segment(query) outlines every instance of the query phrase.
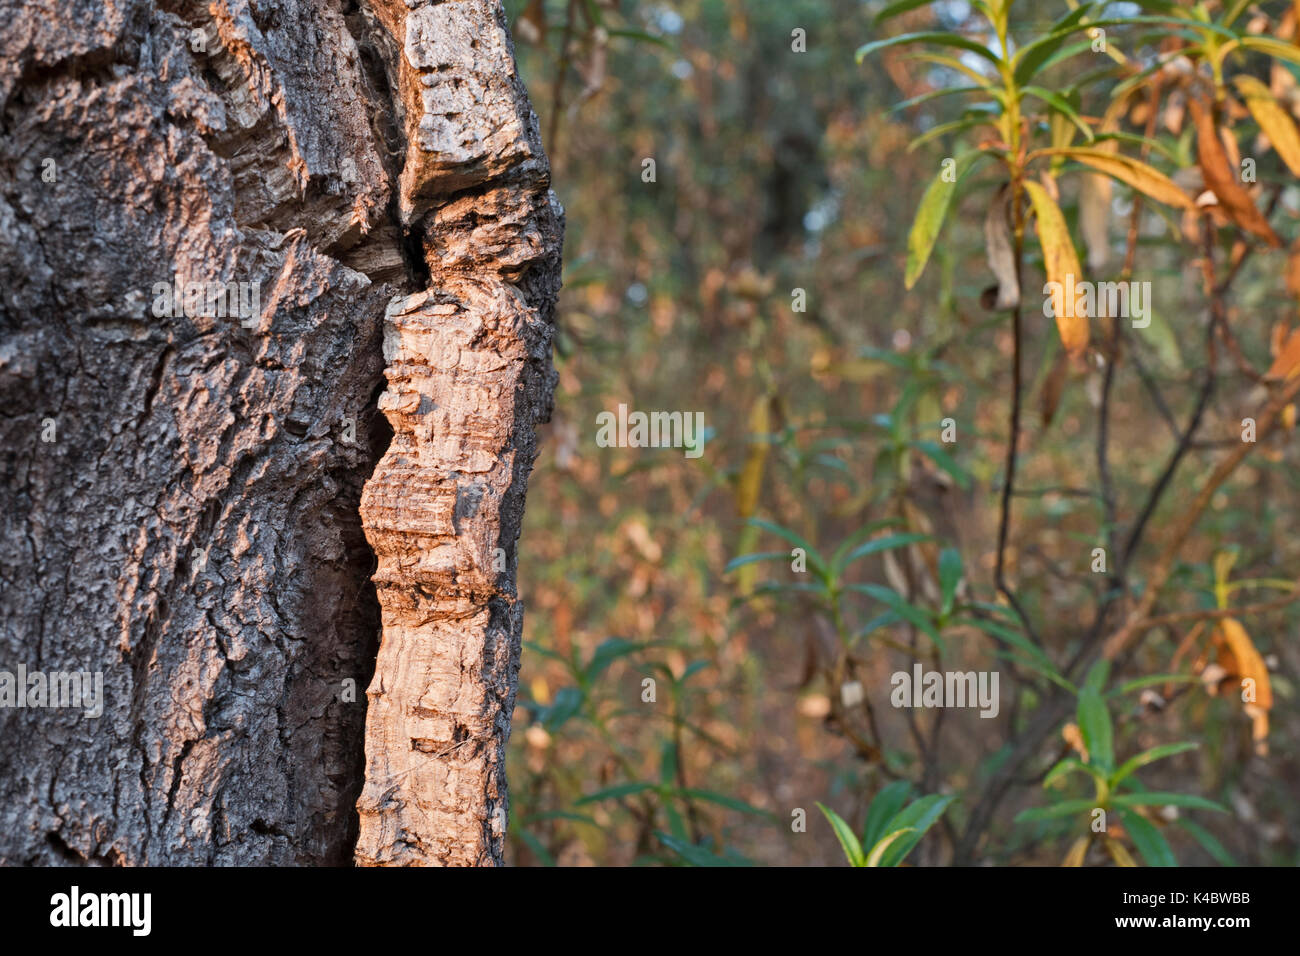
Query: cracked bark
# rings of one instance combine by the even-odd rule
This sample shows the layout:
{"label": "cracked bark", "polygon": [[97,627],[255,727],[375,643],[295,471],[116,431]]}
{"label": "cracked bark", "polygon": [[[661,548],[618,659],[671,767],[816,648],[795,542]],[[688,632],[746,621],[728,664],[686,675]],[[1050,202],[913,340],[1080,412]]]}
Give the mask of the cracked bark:
{"label": "cracked bark", "polygon": [[[460,687],[484,681],[483,713],[456,710],[462,752],[481,745],[482,785],[463,805],[480,829],[433,830],[392,807],[441,806],[435,779],[417,769],[378,801],[362,797],[360,817],[386,821],[400,842],[356,854],[361,861],[499,861],[500,842],[482,835],[504,797],[499,758],[509,718],[518,637],[513,552],[536,421],[549,410],[549,316],[557,281],[560,215],[546,189],[546,169],[496,3],[372,4],[333,0],[7,0],[0,64],[0,669],[102,671],[105,713],[96,720],[72,709],[0,708],[0,864],[340,864],[353,859],[363,769],[386,772],[376,741],[422,708],[410,670],[431,661]],[[153,314],[153,287],[180,275],[189,282],[260,282],[260,311],[253,319]],[[391,433],[376,407],[387,351],[392,362],[384,410],[399,430],[359,513],[363,487]],[[372,673],[381,613],[370,578],[377,561],[385,631],[364,758],[365,686]],[[480,562],[452,568],[448,549],[468,552],[492,541],[510,554],[504,573]],[[465,665],[458,672],[411,648],[421,640]],[[404,469],[416,477],[396,500],[383,483]],[[430,405],[399,410],[408,388]],[[450,533],[437,521],[451,486]],[[439,742],[439,728],[422,727],[418,739]]]}

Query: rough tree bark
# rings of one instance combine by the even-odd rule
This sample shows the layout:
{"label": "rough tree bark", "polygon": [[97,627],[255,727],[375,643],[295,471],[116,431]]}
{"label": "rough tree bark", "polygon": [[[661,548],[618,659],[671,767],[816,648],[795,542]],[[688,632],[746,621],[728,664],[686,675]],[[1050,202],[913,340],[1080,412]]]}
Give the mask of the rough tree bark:
{"label": "rough tree bark", "polygon": [[535,455],[535,424],[549,417],[555,377],[550,362],[551,312],[557,291],[562,213],[551,191],[536,118],[512,69],[514,51],[496,3],[423,4],[386,0],[377,5],[385,26],[403,47],[397,86],[406,113],[407,155],[400,182],[399,209],[404,224],[422,221],[430,287],[388,306],[384,345],[389,387],[379,403],[396,434],[361,498],[362,521],[379,561],[375,581],[383,611],[383,638],[371,687],[366,733],[366,784],[360,802],[359,864],[501,864],[506,810],[504,763],[519,662],[522,610],[513,584],[525,486]]}
{"label": "rough tree bark", "polygon": [[[0,448],[0,863],[244,864],[445,863],[500,862],[501,762],[517,669],[520,608],[514,596],[514,554],[536,423],[550,411],[549,343],[562,220],[496,0],[0,0]],[[4,673],[102,672],[103,716],[46,705],[25,686],[23,708],[5,697]],[[155,289],[170,283],[249,283],[257,307],[234,317]]]}

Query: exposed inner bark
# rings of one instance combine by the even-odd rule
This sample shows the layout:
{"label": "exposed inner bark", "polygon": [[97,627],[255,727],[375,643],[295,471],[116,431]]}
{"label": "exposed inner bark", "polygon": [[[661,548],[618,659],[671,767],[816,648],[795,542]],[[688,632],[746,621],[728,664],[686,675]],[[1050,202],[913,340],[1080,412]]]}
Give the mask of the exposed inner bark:
{"label": "exposed inner bark", "polygon": [[383,638],[372,683],[366,733],[366,784],[358,805],[361,829],[355,859],[363,865],[473,865],[501,863],[506,816],[504,759],[518,671],[522,613],[515,589],[516,552],[526,481],[535,456],[535,424],[549,417],[555,379],[550,360],[553,304],[558,291],[562,212],[552,193],[535,117],[514,71],[513,52],[499,5],[484,0],[458,3],[379,5],[380,17],[404,51],[396,74],[409,142],[397,202],[402,222],[423,235],[429,288],[389,304],[384,346],[389,386],[379,405],[394,427],[394,440],[365,489],[361,507],[365,530],[379,560],[375,580],[383,613]]}

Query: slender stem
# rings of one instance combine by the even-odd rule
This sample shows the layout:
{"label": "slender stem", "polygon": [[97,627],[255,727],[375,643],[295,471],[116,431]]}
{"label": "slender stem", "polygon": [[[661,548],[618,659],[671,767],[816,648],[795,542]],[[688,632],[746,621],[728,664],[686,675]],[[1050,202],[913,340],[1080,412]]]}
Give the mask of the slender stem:
{"label": "slender stem", "polygon": [[[1020,299],[1019,293],[1012,311],[1013,348],[1012,377],[1012,396],[1009,414],[1008,437],[1002,491],[996,556],[995,581],[998,592],[1004,596],[1021,621],[1029,637],[1041,647],[1042,642],[1019,601],[1009,586],[1005,575],[1006,555],[1012,512],[1022,406],[1022,392],[1023,336]],[[1018,286],[1023,286],[1022,278],[1025,223],[1022,201],[1022,190],[1017,174],[1011,189],[1014,226],[1014,251]]]}

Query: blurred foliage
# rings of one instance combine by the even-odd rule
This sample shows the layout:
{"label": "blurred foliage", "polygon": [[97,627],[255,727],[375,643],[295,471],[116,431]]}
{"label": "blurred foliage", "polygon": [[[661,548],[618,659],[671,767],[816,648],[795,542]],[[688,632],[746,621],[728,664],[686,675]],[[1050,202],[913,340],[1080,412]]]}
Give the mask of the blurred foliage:
{"label": "blurred foliage", "polygon": [[[527,631],[509,765],[512,860],[518,864],[746,865],[863,862],[891,836],[876,862],[1133,863],[1294,863],[1298,860],[1294,697],[1297,554],[1288,519],[1298,503],[1291,405],[1193,516],[1195,497],[1241,440],[1242,421],[1292,380],[1286,359],[1300,276],[1242,206],[1206,203],[1207,177],[1194,112],[1207,112],[1223,151],[1257,159],[1257,182],[1240,187],[1270,233],[1293,239],[1300,196],[1283,152],[1300,96],[1291,4],[995,4],[772,0],[508,0],[506,6],[569,224],[556,348],[557,406],[530,484],[519,571]],[[1151,282],[1151,323],[1143,328],[1089,314],[1087,347],[1044,315],[1037,288],[1060,271]],[[890,676],[920,663],[933,670],[1001,671],[1000,714],[890,707]],[[596,414],[617,408],[703,412],[709,437],[700,459],[669,448],[597,448]],[[999,547],[1015,366],[1023,404],[1008,533]],[[1151,621],[1111,662],[1096,659],[1106,639],[1149,597]],[[1235,691],[1243,676],[1266,683],[1270,707],[1247,712]],[[1018,265],[1025,299],[1015,335],[1008,299]],[[1196,519],[1161,572],[1162,551],[1188,516]],[[1112,816],[1102,836],[1088,828],[1096,808]]]}

